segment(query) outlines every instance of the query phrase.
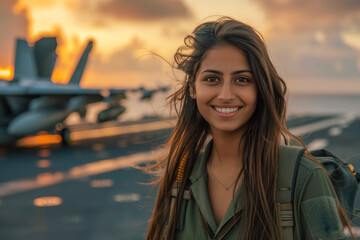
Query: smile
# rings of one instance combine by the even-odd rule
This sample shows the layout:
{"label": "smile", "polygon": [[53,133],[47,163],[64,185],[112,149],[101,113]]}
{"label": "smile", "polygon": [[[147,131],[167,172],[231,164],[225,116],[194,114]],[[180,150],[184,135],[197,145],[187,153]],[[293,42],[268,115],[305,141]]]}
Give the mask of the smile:
{"label": "smile", "polygon": [[213,107],[217,112],[222,113],[231,113],[235,112],[241,108],[239,107],[233,107],[229,108],[219,107]]}

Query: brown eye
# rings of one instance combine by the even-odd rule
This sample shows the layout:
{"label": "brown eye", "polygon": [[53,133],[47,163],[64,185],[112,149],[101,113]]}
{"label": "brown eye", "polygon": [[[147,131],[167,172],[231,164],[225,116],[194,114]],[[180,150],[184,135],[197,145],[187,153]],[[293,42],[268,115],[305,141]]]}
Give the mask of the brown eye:
{"label": "brown eye", "polygon": [[217,77],[213,76],[208,76],[210,77],[205,77],[204,80],[205,82],[209,82],[213,83],[214,82],[218,82],[219,80]]}
{"label": "brown eye", "polygon": [[247,83],[252,81],[248,78],[244,77],[239,77],[235,79],[235,82],[238,83]]}

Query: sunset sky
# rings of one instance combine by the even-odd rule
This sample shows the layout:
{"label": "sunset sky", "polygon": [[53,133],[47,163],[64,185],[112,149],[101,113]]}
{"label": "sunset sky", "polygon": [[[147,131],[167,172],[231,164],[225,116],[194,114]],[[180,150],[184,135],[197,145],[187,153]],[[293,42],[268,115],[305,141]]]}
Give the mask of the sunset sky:
{"label": "sunset sky", "polygon": [[11,78],[13,69],[15,40],[18,37],[26,38],[31,43],[43,36],[58,36],[58,60],[53,77],[54,82],[65,83],[69,78],[79,57],[88,40],[92,38],[95,42],[81,85],[85,87],[110,87],[114,88],[142,86],[152,88],[175,83],[172,70],[165,62],[150,52],[155,52],[170,62],[177,47],[182,44],[184,37],[206,18],[213,15],[227,15],[249,24],[261,31],[267,42],[272,59],[292,92],[307,93],[326,93],[330,92],[351,93],[360,93],[360,0],[203,0],[0,0],[1,7],[0,12],[0,78]]}

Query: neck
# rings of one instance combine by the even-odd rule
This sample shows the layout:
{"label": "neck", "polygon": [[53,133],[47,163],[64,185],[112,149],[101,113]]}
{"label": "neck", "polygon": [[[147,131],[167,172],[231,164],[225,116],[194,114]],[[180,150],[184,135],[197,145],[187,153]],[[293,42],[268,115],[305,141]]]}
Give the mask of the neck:
{"label": "neck", "polygon": [[229,133],[224,132],[212,131],[213,139],[213,147],[211,157],[211,159],[215,165],[230,166],[237,168],[241,167],[242,152],[240,142],[242,135]]}

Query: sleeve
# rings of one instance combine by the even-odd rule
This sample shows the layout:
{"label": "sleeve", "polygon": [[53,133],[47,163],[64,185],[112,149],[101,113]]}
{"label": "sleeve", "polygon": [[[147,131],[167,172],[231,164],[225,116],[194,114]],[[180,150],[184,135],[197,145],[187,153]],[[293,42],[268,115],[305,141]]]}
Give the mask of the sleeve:
{"label": "sleeve", "polygon": [[336,198],[336,194],[329,178],[323,169],[317,168],[312,171],[305,179],[301,187],[298,202],[298,217],[299,231],[302,236],[301,239],[345,239],[344,233],[341,225],[341,221],[338,212],[338,204]]}

